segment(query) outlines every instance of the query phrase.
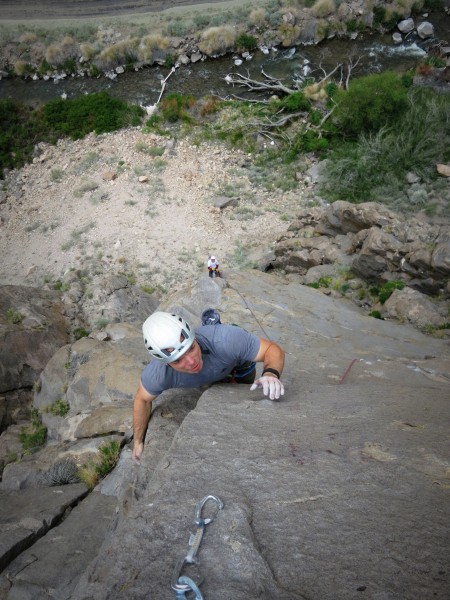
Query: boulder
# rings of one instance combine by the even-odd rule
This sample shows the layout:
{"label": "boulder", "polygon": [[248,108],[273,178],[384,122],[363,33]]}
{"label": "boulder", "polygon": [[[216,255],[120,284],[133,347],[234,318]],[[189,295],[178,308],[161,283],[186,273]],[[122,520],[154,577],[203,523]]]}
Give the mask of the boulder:
{"label": "boulder", "polygon": [[402,34],[406,34],[414,30],[415,26],[414,20],[412,18],[408,18],[401,21],[397,24],[397,26],[399,30]]}
{"label": "boulder", "polygon": [[422,39],[426,39],[434,36],[434,28],[432,24],[430,22],[424,21],[417,26],[417,32],[420,38]]}
{"label": "boulder", "polygon": [[[49,439],[61,441],[72,440],[82,437],[92,437],[109,433],[124,432],[130,428],[131,424],[129,417],[134,396],[139,383],[141,370],[148,361],[148,354],[143,343],[140,326],[122,323],[107,326],[108,339],[104,341],[88,338],[83,338],[69,346],[60,349],[49,362],[41,377],[41,388],[34,396],[34,406],[42,412],[42,421],[47,428]],[[53,414],[53,406],[58,400],[67,405],[67,414],[60,416]]]}
{"label": "boulder", "polygon": [[408,287],[401,290],[395,290],[387,300],[383,306],[382,315],[388,318],[394,318],[404,320],[424,330],[427,326],[439,326],[445,324],[448,320],[448,315],[445,309],[425,295],[418,291]]}

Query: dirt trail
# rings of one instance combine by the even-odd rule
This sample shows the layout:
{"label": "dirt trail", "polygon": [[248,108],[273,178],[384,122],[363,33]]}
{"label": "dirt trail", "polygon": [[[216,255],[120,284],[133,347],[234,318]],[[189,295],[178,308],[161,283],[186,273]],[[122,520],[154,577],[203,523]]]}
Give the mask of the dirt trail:
{"label": "dirt trail", "polygon": [[123,16],[154,12],[163,12],[171,9],[184,8],[193,8],[197,5],[218,4],[232,4],[221,0],[175,0],[97,0],[93,2],[89,0],[43,0],[37,2],[33,0],[22,0],[10,1],[1,1],[0,14],[2,20],[30,20],[76,18],[122,17]]}

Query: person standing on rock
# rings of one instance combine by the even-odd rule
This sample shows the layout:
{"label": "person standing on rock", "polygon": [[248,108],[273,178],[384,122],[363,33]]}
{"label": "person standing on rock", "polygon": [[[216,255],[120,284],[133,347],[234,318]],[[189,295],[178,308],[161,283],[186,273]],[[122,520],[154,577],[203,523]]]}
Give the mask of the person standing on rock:
{"label": "person standing on rock", "polygon": [[[280,379],[284,364],[285,352],[278,344],[249,333],[237,326],[220,324],[212,325],[203,325],[195,330],[179,315],[165,312],[155,312],[147,318],[143,325],[143,333],[145,346],[154,359],[144,368],[134,401],[133,414],[134,443],[133,448],[133,461],[139,464],[144,447],[144,440],[151,414],[153,400],[165,390],[176,388],[191,388],[226,381],[251,384],[250,391],[261,388],[264,394],[272,400],[278,400],[284,393],[284,387]],[[255,380],[257,362],[263,362],[262,376]]]}

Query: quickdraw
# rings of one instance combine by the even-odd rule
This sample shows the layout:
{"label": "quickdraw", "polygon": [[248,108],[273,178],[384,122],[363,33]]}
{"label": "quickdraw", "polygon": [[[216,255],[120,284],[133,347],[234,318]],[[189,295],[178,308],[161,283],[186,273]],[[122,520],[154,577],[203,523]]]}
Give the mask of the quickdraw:
{"label": "quickdraw", "polygon": [[[182,574],[185,565],[194,564],[200,564],[196,558],[204,532],[206,526],[212,522],[218,511],[222,509],[224,505],[221,499],[213,495],[208,495],[196,504],[195,511],[195,517],[194,524],[198,526],[195,534],[190,533],[189,544],[190,548],[187,554],[180,559],[177,563],[174,570],[171,582],[171,587],[176,593],[177,600],[183,600],[187,598],[186,594],[193,591],[195,600],[204,600],[199,588],[204,578],[197,577],[198,581],[194,581],[193,579]],[[208,501],[213,501],[216,505],[217,509],[213,517],[207,518],[202,518],[202,509]]]}

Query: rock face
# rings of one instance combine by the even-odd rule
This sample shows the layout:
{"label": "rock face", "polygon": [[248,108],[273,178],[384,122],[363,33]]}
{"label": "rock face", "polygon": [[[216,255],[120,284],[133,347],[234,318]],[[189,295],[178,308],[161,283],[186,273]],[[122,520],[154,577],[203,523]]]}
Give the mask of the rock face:
{"label": "rock face", "polygon": [[[237,323],[256,334],[278,342],[286,349],[285,394],[281,402],[271,402],[247,386],[217,385],[207,390],[176,390],[165,392],[155,403],[141,466],[132,465],[129,443],[132,396],[147,356],[137,324],[110,324],[105,340],[85,339],[60,347],[41,374],[42,387],[34,398],[49,429],[50,441],[43,450],[6,467],[0,490],[2,540],[0,596],[8,600],[29,598],[85,600],[123,598],[124,589],[129,600],[174,598],[171,582],[178,559],[186,556],[196,503],[210,493],[219,496],[225,505],[206,528],[198,555],[203,597],[224,600],[326,598],[340,599],[359,598],[364,589],[374,598],[445,599],[449,583],[447,498],[449,454],[445,421],[450,385],[450,350],[448,342],[425,335],[411,326],[371,318],[348,300],[335,298],[276,274],[251,271],[224,273],[224,279],[202,278],[161,305],[160,309],[181,311],[196,326],[205,307],[217,307],[224,322]],[[68,455],[80,460],[94,450],[108,432],[124,446],[117,468],[80,502],[87,490],[79,484],[48,488],[40,475],[57,460]],[[62,391],[71,410],[60,418],[42,410]],[[43,526],[42,503],[49,507]],[[194,569],[186,567],[183,573],[195,577]],[[202,516],[210,516],[208,503]],[[347,226],[355,229],[353,217]]]}
{"label": "rock face", "polygon": [[33,384],[36,382],[40,373],[56,350],[68,341],[67,324],[62,315],[63,307],[59,293],[20,286],[0,286],[0,433],[13,422],[28,417]]}
{"label": "rock face", "polygon": [[[266,269],[273,268],[295,275],[295,279],[310,285],[322,285],[329,294],[333,284],[361,306],[380,309],[382,316],[406,319],[422,328],[428,326],[445,326],[448,321],[450,290],[450,228],[446,226],[433,226],[415,218],[405,219],[380,204],[368,203],[357,205],[342,201],[338,201],[324,208],[305,209],[289,228],[287,234],[279,239],[274,247],[275,259],[266,264]],[[373,306],[377,302],[369,295],[370,286],[381,286],[394,281],[412,289],[396,293],[396,308],[393,309],[394,302]],[[402,308],[400,298],[405,298],[406,307]],[[435,300],[439,295],[441,302]],[[367,293],[363,290],[366,285]]]}
{"label": "rock face", "polygon": [[[125,585],[129,599],[147,598],[150,588],[161,599],[174,597],[169,585],[178,559],[187,553],[195,503],[210,493],[219,496],[225,505],[206,529],[200,549],[198,570],[205,578],[201,588],[205,598],[228,599],[358,598],[363,588],[373,596],[420,598],[432,596],[444,599],[447,556],[444,549],[448,526],[444,514],[447,450],[442,419],[449,393],[449,347],[445,342],[430,338],[409,327],[368,318],[359,309],[301,285],[270,275],[228,273],[226,281],[204,282],[205,295],[217,294],[223,322],[238,322],[251,331],[281,343],[288,350],[285,374],[286,394],[281,402],[271,402],[244,386],[217,385],[204,392],[196,408],[185,418],[170,448],[159,462],[153,451],[158,446],[156,430],[151,429],[138,479],[149,469],[153,472],[130,509],[72,593],[73,600],[120,598]],[[176,308],[196,319],[206,297],[193,292],[175,297],[162,308]],[[398,560],[405,566],[399,572]]]}

